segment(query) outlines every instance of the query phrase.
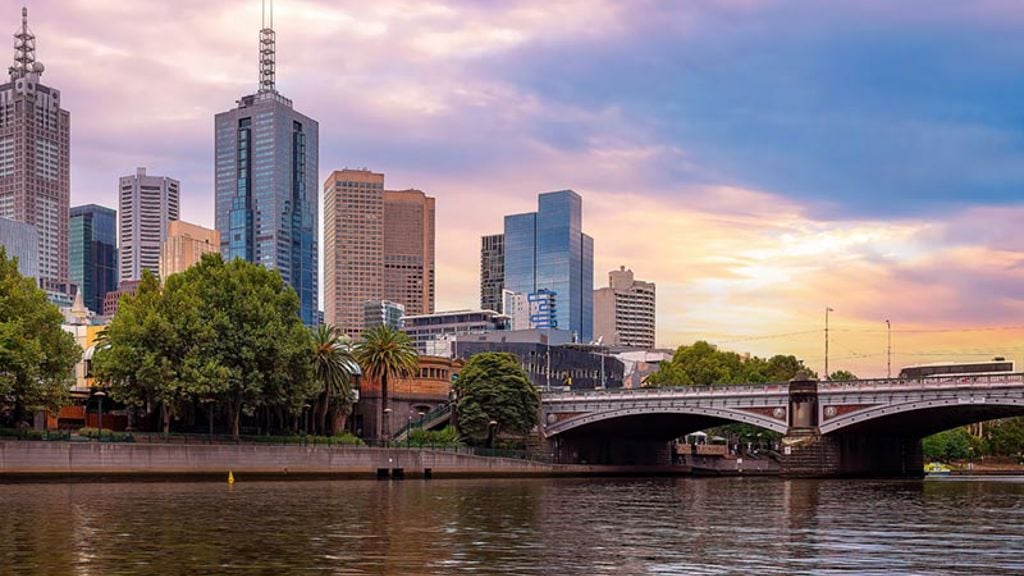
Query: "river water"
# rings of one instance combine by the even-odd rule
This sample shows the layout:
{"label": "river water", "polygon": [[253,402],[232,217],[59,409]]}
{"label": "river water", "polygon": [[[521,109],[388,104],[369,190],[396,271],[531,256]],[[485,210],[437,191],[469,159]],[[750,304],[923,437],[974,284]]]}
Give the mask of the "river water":
{"label": "river water", "polygon": [[739,479],[588,479],[289,482],[248,482],[243,477],[233,486],[216,483],[0,484],[0,571],[1,575],[372,574],[416,575],[479,574],[633,575],[648,574],[1024,574],[1024,479],[951,479],[916,481]]}

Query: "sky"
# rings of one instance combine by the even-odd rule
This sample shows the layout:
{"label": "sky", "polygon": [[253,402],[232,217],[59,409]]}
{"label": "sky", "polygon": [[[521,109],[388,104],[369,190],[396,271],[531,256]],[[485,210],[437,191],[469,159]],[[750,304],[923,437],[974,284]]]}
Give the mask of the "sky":
{"label": "sky", "polygon": [[[1001,354],[1024,364],[1024,34],[1024,5],[1015,0],[831,0],[706,0],[691,2],[663,0],[277,0],[278,88],[302,112],[319,121],[321,182],[332,169],[366,167],[385,174],[389,189],[418,188],[437,198],[437,307],[441,310],[479,306],[479,236],[501,231],[504,214],[535,210],[537,193],[572,187],[584,197],[584,230],[595,238],[597,287],[621,264],[658,286],[658,345],[668,348],[706,338],[724,348],[758,355],[795,354],[823,372],[825,308],[830,307],[830,365],[868,377],[887,374],[888,319],[892,322],[893,366],[949,360],[985,360]],[[96,202],[115,207],[117,178],[141,166],[182,181],[182,219],[213,226],[213,117],[256,89],[259,0],[26,0],[46,84],[59,88],[72,115],[72,205]],[[22,2],[0,0],[0,30],[16,31]]]}

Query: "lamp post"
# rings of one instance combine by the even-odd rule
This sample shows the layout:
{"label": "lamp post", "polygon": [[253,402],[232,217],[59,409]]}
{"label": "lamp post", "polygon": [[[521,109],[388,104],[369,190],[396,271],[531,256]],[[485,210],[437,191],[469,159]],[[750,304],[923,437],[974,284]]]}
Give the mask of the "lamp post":
{"label": "lamp post", "polygon": [[390,416],[393,410],[389,407],[385,407],[383,411],[384,417],[384,422],[382,423],[383,437],[385,447],[389,447],[390,437],[389,439],[390,425]]}
{"label": "lamp post", "polygon": [[303,435],[309,435],[309,413],[311,406],[309,403],[304,403],[303,406],[303,420],[302,418]]}
{"label": "lamp post", "polygon": [[210,441],[212,441],[213,431],[213,406],[216,399],[209,397],[201,399],[202,404],[206,405],[207,409],[208,423],[208,434]]}
{"label": "lamp post", "polygon": [[98,398],[98,437],[99,441],[102,441],[103,423],[103,400],[107,395],[104,391],[100,390],[94,393],[94,397]]}
{"label": "lamp post", "polygon": [[825,367],[825,372],[824,376],[825,380],[830,380],[829,365],[829,313],[835,311],[830,307],[826,306],[825,315],[825,355],[824,359]]}
{"label": "lamp post", "polygon": [[887,378],[890,379],[892,378],[891,364],[892,352],[892,341],[891,322],[887,318],[886,322],[887,328]]}
{"label": "lamp post", "polygon": [[496,430],[498,423],[494,420],[490,420],[488,423],[488,445],[489,449],[493,450],[494,446],[494,438]]}

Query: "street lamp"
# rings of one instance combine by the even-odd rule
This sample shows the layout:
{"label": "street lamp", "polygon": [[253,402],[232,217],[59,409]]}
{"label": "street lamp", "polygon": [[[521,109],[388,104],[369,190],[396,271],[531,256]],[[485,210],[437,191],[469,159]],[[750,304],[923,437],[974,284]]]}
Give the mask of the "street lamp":
{"label": "street lamp", "polygon": [[104,391],[100,390],[94,393],[94,397],[98,398],[98,437],[99,441],[102,441],[103,423],[103,400],[107,395]]}
{"label": "street lamp", "polygon": [[384,417],[384,421],[382,424],[382,433],[385,447],[389,447],[389,443],[390,439],[389,437],[390,427],[390,416],[393,410],[389,407],[385,407],[383,411]]}
{"label": "street lamp", "polygon": [[311,407],[310,403],[304,403],[302,408],[303,408],[303,420],[302,424],[303,430],[303,435],[309,435],[309,411]]}
{"label": "street lamp", "polygon": [[208,426],[208,432],[209,440],[212,441],[213,431],[213,407],[216,399],[209,397],[201,399],[201,403],[207,406]]}
{"label": "street lamp", "polygon": [[496,428],[498,424],[495,420],[488,421],[488,447],[493,450],[494,446],[494,439]]}

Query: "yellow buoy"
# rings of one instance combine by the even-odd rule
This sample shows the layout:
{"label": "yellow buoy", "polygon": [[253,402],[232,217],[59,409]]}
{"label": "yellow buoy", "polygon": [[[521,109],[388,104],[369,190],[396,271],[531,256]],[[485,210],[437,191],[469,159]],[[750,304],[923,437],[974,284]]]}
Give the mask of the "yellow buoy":
{"label": "yellow buoy", "polygon": [[232,472],[230,470],[229,472],[227,481],[229,485],[235,483],[235,479]]}

